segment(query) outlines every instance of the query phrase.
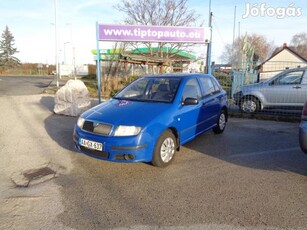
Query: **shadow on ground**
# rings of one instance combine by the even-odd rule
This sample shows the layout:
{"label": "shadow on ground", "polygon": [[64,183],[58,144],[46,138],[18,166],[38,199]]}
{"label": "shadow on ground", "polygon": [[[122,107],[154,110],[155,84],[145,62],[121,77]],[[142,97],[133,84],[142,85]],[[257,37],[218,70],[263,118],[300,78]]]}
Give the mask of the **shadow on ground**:
{"label": "shadow on ground", "polygon": [[[45,127],[46,130],[50,137],[62,147],[69,150],[74,150],[74,147],[72,139],[73,129],[74,125],[79,117],[66,116],[62,115],[52,114],[52,115],[46,118],[44,123]],[[52,96],[45,96],[41,99],[40,103],[50,111],[53,112],[54,106],[54,97]]]}
{"label": "shadow on ground", "polygon": [[298,123],[291,123],[268,121],[239,119],[235,119],[235,123],[229,121],[228,126],[223,134],[219,135],[215,135],[210,132],[200,136],[194,140],[186,144],[184,147],[203,153],[222,160],[228,162],[246,167],[265,170],[282,171],[288,171],[307,176],[307,155],[303,154],[299,147],[298,136]]}
{"label": "shadow on ground", "polygon": [[[57,142],[60,146],[66,149],[75,151],[72,138],[74,126],[77,121],[78,117],[69,116],[56,114],[53,111],[55,103],[54,100],[54,96],[43,96],[40,101],[41,105],[48,109],[49,111],[53,113],[52,115],[45,119],[45,127],[47,132],[53,140]],[[92,99],[91,102],[91,107],[92,107],[98,104],[98,103],[96,99]]]}

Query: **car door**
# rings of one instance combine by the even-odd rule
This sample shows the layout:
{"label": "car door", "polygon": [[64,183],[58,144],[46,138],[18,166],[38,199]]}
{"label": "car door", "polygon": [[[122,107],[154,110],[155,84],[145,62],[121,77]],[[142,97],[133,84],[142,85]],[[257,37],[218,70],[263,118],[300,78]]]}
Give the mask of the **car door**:
{"label": "car door", "polygon": [[201,82],[202,92],[203,96],[201,102],[202,104],[201,117],[202,123],[203,121],[202,129],[206,130],[216,124],[217,118],[220,112],[221,106],[221,101],[224,95],[220,94],[220,89],[211,78],[212,77],[206,76],[208,77],[203,77],[199,78],[200,84]]}
{"label": "car door", "polygon": [[198,103],[193,105],[184,105],[184,101],[188,98],[194,98],[198,100],[201,99],[202,95],[201,94],[201,90],[198,82],[196,78],[192,78],[188,80],[184,86],[182,93],[181,100],[181,105],[179,105],[178,114],[179,115],[175,118],[179,121],[180,125],[180,135],[181,143],[183,144],[194,138],[199,132],[200,128],[199,126],[201,125],[200,116],[202,108],[202,104],[198,101]]}
{"label": "car door", "polygon": [[297,90],[300,92],[299,95],[299,103],[303,105],[304,105],[304,104],[307,99],[307,70],[305,70],[303,76],[302,80],[300,85],[297,86]]}
{"label": "car door", "polygon": [[275,106],[298,106],[303,104],[307,97],[307,86],[306,71],[302,70],[294,70],[296,71],[291,71],[281,75],[270,83],[269,86],[263,93],[268,105]]}

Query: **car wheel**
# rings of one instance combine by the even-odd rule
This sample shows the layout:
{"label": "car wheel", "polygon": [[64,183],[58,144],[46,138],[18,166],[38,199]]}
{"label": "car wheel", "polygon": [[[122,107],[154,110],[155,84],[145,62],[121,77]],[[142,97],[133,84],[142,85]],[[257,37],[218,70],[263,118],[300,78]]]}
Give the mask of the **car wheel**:
{"label": "car wheel", "polygon": [[159,167],[164,167],[170,164],[174,157],[176,150],[176,139],[173,133],[169,130],[167,130],[160,136],[156,144],[154,151],[152,162],[153,165]]}
{"label": "car wheel", "polygon": [[227,116],[225,110],[222,110],[218,118],[217,122],[216,127],[213,128],[214,133],[219,134],[221,134],[225,129],[227,121]]}
{"label": "car wheel", "polygon": [[258,109],[259,111],[259,101],[254,97],[246,97],[242,99],[241,104],[241,110],[247,113],[253,113],[257,111]]}

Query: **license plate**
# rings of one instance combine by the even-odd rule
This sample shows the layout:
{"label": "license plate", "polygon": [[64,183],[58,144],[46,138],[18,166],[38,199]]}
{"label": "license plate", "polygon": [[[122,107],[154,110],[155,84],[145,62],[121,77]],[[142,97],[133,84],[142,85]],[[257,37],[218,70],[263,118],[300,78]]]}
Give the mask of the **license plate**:
{"label": "license plate", "polygon": [[79,144],[82,146],[86,147],[90,149],[101,151],[102,151],[103,147],[103,144],[98,142],[88,140],[81,138],[79,140]]}

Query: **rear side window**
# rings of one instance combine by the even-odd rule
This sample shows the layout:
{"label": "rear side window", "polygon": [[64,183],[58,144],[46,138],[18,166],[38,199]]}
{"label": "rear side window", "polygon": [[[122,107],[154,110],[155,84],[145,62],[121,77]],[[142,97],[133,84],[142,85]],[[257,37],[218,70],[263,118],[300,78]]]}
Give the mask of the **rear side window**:
{"label": "rear side window", "polygon": [[203,86],[205,92],[205,96],[212,95],[218,92],[220,92],[220,88],[217,83],[210,78],[208,77],[203,77],[201,78],[200,79],[201,83]]}

